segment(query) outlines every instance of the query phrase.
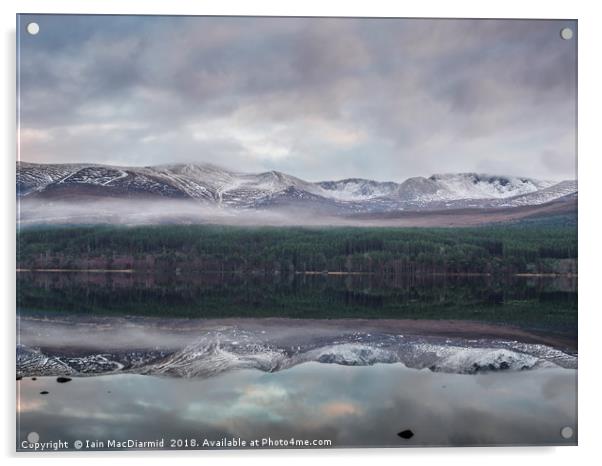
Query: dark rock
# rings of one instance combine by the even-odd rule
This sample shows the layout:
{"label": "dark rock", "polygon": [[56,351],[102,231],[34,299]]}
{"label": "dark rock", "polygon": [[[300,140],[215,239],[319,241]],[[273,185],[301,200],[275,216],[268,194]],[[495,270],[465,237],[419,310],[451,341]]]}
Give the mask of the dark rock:
{"label": "dark rock", "polygon": [[22,380],[22,376],[21,375],[17,375],[16,378],[17,381]]}
{"label": "dark rock", "polygon": [[50,392],[46,391],[41,391],[40,394],[42,395],[46,395]]}
{"label": "dark rock", "polygon": [[32,377],[31,379],[32,381],[36,381],[38,379],[36,377]]}
{"label": "dark rock", "polygon": [[402,438],[407,440],[408,439],[412,438],[414,435],[413,431],[408,429],[400,432],[397,435]]}
{"label": "dark rock", "polygon": [[57,377],[56,381],[59,383],[66,383],[72,380],[71,378],[67,377]]}

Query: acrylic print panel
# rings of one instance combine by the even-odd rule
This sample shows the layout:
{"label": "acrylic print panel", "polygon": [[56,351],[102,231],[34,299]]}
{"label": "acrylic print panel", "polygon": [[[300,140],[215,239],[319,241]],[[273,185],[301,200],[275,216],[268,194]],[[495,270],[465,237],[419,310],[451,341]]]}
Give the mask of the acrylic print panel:
{"label": "acrylic print panel", "polygon": [[19,152],[16,166],[17,226],[17,451],[72,450],[562,445],[577,444],[577,199],[575,135],[577,24],[574,20],[520,20],[18,15],[18,80]]}

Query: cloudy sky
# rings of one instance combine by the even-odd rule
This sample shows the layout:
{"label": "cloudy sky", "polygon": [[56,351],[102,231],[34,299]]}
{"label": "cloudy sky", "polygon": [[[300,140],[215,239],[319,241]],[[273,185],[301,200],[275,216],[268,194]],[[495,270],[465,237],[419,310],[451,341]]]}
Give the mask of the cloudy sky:
{"label": "cloudy sky", "polygon": [[[578,28],[574,21],[538,21],[170,17],[25,15],[20,17],[20,159],[37,162],[93,162],[124,165],[149,165],[182,162],[209,162],[244,171],[280,170],[310,180],[358,177],[399,181],[411,176],[470,171],[555,179],[575,178],[576,38],[564,41],[558,32],[564,27]],[[40,32],[33,37],[24,28],[31,21],[39,22]]]}

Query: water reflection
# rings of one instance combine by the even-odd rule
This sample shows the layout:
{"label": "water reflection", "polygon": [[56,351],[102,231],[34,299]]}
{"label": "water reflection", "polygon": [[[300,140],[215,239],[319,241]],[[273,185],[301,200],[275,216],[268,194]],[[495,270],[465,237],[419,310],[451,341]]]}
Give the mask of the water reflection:
{"label": "water reflection", "polygon": [[[576,365],[559,364],[554,348],[575,347],[577,315],[576,279],[551,277],[313,275],[259,276],[254,275],[21,272],[17,274],[20,344],[25,346],[21,370],[26,377],[18,382],[18,430],[21,441],[32,431],[38,432],[42,440],[149,440],[178,438],[219,440],[223,438],[327,439],[335,446],[482,445],[541,445],[576,444],[576,438],[563,440],[559,432],[564,426],[576,427]],[[86,377],[99,362],[117,361],[117,366],[132,372],[160,374],[169,360],[177,378],[128,373]],[[40,371],[51,359],[74,379],[67,384],[57,384],[54,370]],[[461,365],[471,368],[485,357],[484,368],[494,372],[448,370],[444,373],[429,371]],[[199,350],[199,340],[216,333],[220,344],[210,341]],[[524,357],[537,359],[531,370],[522,370]],[[396,434],[408,428],[416,434],[406,441]],[[198,377],[200,368],[211,367],[211,377]],[[526,355],[527,342],[538,351]],[[245,364],[223,364],[241,359]]]}
{"label": "water reflection", "polygon": [[[537,371],[489,374],[473,376],[437,373],[408,369],[399,364],[352,367],[308,363],[282,372],[267,374],[251,370],[238,371],[210,379],[181,379],[126,375],[78,378],[67,384],[57,384],[54,378],[25,379],[19,382],[19,433],[21,440],[32,430],[38,432],[42,440],[81,440],[188,438],[218,440],[224,437],[240,437],[246,440],[268,437],[275,439],[331,439],[334,447],[355,446],[460,445],[543,445],[576,444],[576,438],[562,439],[559,432],[564,425],[576,428],[576,371],[565,369],[544,369]],[[396,434],[404,429],[411,429],[415,434],[411,440],[400,439]],[[40,390],[49,390],[48,396],[39,395]]]}
{"label": "water reflection", "polygon": [[236,317],[355,318],[465,319],[523,324],[575,332],[577,320],[577,286],[575,277],[517,277],[404,275],[385,276],[365,275],[316,275],[258,276],[213,274],[173,275],[126,273],[72,273],[20,272],[18,276],[18,306],[21,310],[77,313],[211,318]]}

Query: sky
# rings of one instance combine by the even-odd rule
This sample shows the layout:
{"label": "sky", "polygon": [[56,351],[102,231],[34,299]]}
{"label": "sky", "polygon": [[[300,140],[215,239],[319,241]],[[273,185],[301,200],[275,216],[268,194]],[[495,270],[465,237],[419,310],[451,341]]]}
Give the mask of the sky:
{"label": "sky", "polygon": [[[18,37],[20,160],[45,163],[89,162],[127,166],[142,166],[176,163],[212,163],[243,172],[278,170],[312,181],[361,177],[384,181],[396,181],[439,173],[473,172],[557,180],[576,178],[576,100],[577,22],[569,20],[494,20],[202,17],[20,15]],[[562,40],[559,31],[566,26],[574,30],[573,40]],[[40,27],[38,35],[27,34],[25,26],[34,20]]]}

